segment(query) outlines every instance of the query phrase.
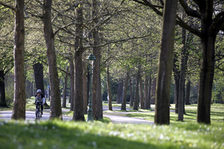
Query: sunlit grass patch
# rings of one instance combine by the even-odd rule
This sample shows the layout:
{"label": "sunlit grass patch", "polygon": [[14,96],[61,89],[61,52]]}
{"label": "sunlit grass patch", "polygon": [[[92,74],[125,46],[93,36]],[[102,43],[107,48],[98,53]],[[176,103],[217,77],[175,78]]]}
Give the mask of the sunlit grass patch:
{"label": "sunlit grass patch", "polygon": [[[223,141],[224,129],[224,124],[216,123],[212,125],[205,125],[193,123],[181,123],[173,125],[158,126],[154,125],[144,125],[122,124],[105,123],[97,121],[92,123],[80,122],[46,121],[42,121],[32,124],[31,123],[17,122],[12,121],[8,123],[0,122],[0,148],[19,148],[17,147],[33,149],[34,148],[76,148],[80,149],[84,148],[117,149],[123,148],[126,149],[143,149],[178,148],[197,148],[206,149],[215,148],[219,149],[224,147]],[[11,143],[7,140],[12,140],[12,143]]]}

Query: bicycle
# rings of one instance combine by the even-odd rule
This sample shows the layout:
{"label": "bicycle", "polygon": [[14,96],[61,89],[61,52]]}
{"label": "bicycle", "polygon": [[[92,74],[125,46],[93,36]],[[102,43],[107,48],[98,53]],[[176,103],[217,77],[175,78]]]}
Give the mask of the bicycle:
{"label": "bicycle", "polygon": [[36,114],[35,112],[36,116],[36,119],[40,119],[42,116],[41,112],[40,108],[41,110],[41,105],[42,103],[41,102],[37,102],[36,105]]}

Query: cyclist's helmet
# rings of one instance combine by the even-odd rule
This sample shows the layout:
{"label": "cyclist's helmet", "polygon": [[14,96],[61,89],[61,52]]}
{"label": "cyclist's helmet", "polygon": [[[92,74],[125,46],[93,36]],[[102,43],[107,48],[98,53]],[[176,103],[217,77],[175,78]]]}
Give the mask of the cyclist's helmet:
{"label": "cyclist's helmet", "polygon": [[36,93],[41,93],[42,92],[41,89],[37,89]]}

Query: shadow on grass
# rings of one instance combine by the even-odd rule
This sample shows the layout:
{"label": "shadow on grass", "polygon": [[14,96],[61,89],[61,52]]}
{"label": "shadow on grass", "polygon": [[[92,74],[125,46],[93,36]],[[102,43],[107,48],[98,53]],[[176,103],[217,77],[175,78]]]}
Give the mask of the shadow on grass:
{"label": "shadow on grass", "polygon": [[[65,127],[64,125],[60,126],[60,125],[49,122],[44,122],[46,123],[36,124],[12,123],[7,123],[1,124],[0,128],[0,148],[27,148],[31,149],[36,148],[69,148],[88,149],[92,148],[109,149],[127,149],[154,149],[165,148],[161,145],[154,145],[149,142],[145,143],[138,141],[133,141],[125,139],[115,136],[111,136],[100,134],[96,134],[90,131],[89,132],[74,126],[69,127]],[[171,148],[175,148],[175,146],[170,146]]]}

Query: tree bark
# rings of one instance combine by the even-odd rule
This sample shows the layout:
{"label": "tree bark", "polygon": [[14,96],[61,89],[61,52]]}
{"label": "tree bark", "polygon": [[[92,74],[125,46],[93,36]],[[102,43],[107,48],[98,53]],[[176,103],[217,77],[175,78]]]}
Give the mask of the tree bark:
{"label": "tree bark", "polygon": [[180,72],[179,89],[178,110],[178,119],[179,121],[183,121],[184,117],[184,112],[185,112],[184,110],[185,104],[184,100],[185,96],[185,82],[186,70],[187,66],[188,54],[186,46],[186,31],[183,27],[182,30],[182,41],[183,47],[181,53],[181,68]]}
{"label": "tree bark", "polygon": [[190,92],[191,84],[190,80],[188,80],[186,90],[186,105],[190,105]]}
{"label": "tree bark", "polygon": [[0,107],[7,107],[5,95],[5,77],[4,70],[0,70]]}
{"label": "tree bark", "polygon": [[92,0],[92,12],[93,24],[94,28],[92,34],[93,32],[93,42],[94,40],[93,47],[93,54],[95,55],[96,59],[94,62],[93,75],[93,89],[92,93],[93,97],[93,115],[95,120],[99,120],[103,118],[103,111],[101,95],[101,86],[100,69],[101,53],[101,49],[98,45],[100,44],[99,31],[98,32],[99,28],[98,27],[94,27],[99,23],[98,17],[99,13],[99,1],[97,0]]}
{"label": "tree bark", "polygon": [[75,84],[74,82],[75,75],[74,71],[75,73],[74,67],[73,56],[71,53],[71,56],[69,60],[70,70],[70,102],[71,100],[70,105],[70,110],[73,111],[74,111],[74,102],[75,92],[74,94],[75,90],[74,88]]}
{"label": "tree bark", "polygon": [[109,110],[112,110],[112,98],[111,94],[110,81],[110,75],[109,66],[107,66],[107,86],[108,100],[108,104]]}
{"label": "tree bark", "polygon": [[159,66],[157,84],[156,94],[155,121],[156,124],[169,124],[170,122],[170,111],[169,107],[170,93],[170,86],[173,63],[173,54],[174,40],[174,36],[175,20],[176,16],[177,0],[166,0],[165,3],[164,7],[163,20],[163,31],[162,35],[161,48],[159,62]]}
{"label": "tree bark", "polygon": [[122,102],[123,90],[123,80],[120,80],[118,84],[117,93],[117,99],[116,100],[117,104],[123,103]]}
{"label": "tree bark", "polygon": [[144,93],[144,101],[145,105],[144,103],[144,109],[150,109],[151,107],[150,103],[151,95],[151,73],[150,75],[146,74],[145,76],[145,80]]}
{"label": "tree bark", "polygon": [[59,82],[57,68],[56,55],[55,50],[54,39],[54,35],[52,27],[51,16],[51,12],[52,0],[44,0],[43,11],[44,12],[43,16],[44,30],[44,34],[45,40],[47,47],[47,54],[49,70],[50,87],[51,91],[50,98],[51,98],[50,103],[50,111],[51,109],[50,115],[50,119],[58,118],[62,119],[61,100],[59,85]]}
{"label": "tree bark", "polygon": [[26,103],[25,84],[24,64],[24,41],[25,37],[24,20],[24,0],[16,0],[15,3],[15,7],[16,11],[15,20],[14,40],[14,104],[12,116],[12,119],[25,119],[25,111],[26,111],[25,107]]}
{"label": "tree bark", "polygon": [[174,67],[173,65],[174,78],[175,86],[174,91],[174,95],[175,109],[175,113],[178,113],[178,109],[179,95],[179,86],[180,74],[178,62],[178,57],[176,53],[174,55],[173,63]]}
{"label": "tree bark", "polygon": [[199,91],[198,102],[197,121],[200,123],[204,123],[209,124],[211,123],[210,118],[210,111],[212,92],[212,87],[214,75],[214,71],[215,55],[214,45],[215,43],[215,37],[207,34],[201,39],[202,47],[202,61],[200,73],[200,78]]}
{"label": "tree bark", "polygon": [[85,119],[84,117],[83,94],[83,68],[82,55],[84,50],[83,47],[83,8],[81,0],[79,2],[80,7],[76,8],[76,21],[77,19],[76,28],[75,47],[75,98],[74,107],[73,120],[82,121],[86,120]]}
{"label": "tree bark", "polygon": [[68,68],[70,67],[67,66],[64,80],[64,85],[63,98],[63,103],[62,107],[65,108],[66,108],[66,104],[67,92],[67,86],[68,72]]}
{"label": "tree bark", "polygon": [[87,67],[85,62],[83,62],[83,102],[84,114],[87,114],[88,98],[88,94],[87,83]]}
{"label": "tree bark", "polygon": [[136,88],[135,92],[136,90],[134,101],[133,110],[138,110],[139,108],[139,85],[141,74],[140,76],[140,71],[141,69],[139,65],[138,67],[138,71],[136,77]]}
{"label": "tree bark", "polygon": [[37,63],[33,65],[34,75],[35,80],[36,90],[39,89],[41,89],[43,95],[45,96],[44,88],[43,75],[43,65],[41,63]]}
{"label": "tree bark", "polygon": [[83,95],[83,74],[82,57],[82,51],[79,51],[79,50],[75,52],[75,70],[76,68],[75,74],[76,72],[75,81],[75,96],[74,109],[73,120],[83,121],[85,120],[84,116]]}
{"label": "tree bark", "polygon": [[129,100],[130,104],[129,102],[131,108],[132,106],[133,108],[134,95],[134,90],[133,92],[134,86],[133,88],[134,84],[132,79],[130,79],[130,102]]}
{"label": "tree bark", "polygon": [[126,106],[127,92],[128,87],[129,75],[129,70],[126,75],[124,86],[123,92],[123,96],[121,110],[127,111],[126,110]]}
{"label": "tree bark", "polygon": [[144,101],[144,94],[143,90],[144,90],[143,84],[142,75],[140,77],[140,83],[139,81],[140,89],[140,94],[139,92],[140,98],[140,103],[141,109],[144,109],[145,104]]}

